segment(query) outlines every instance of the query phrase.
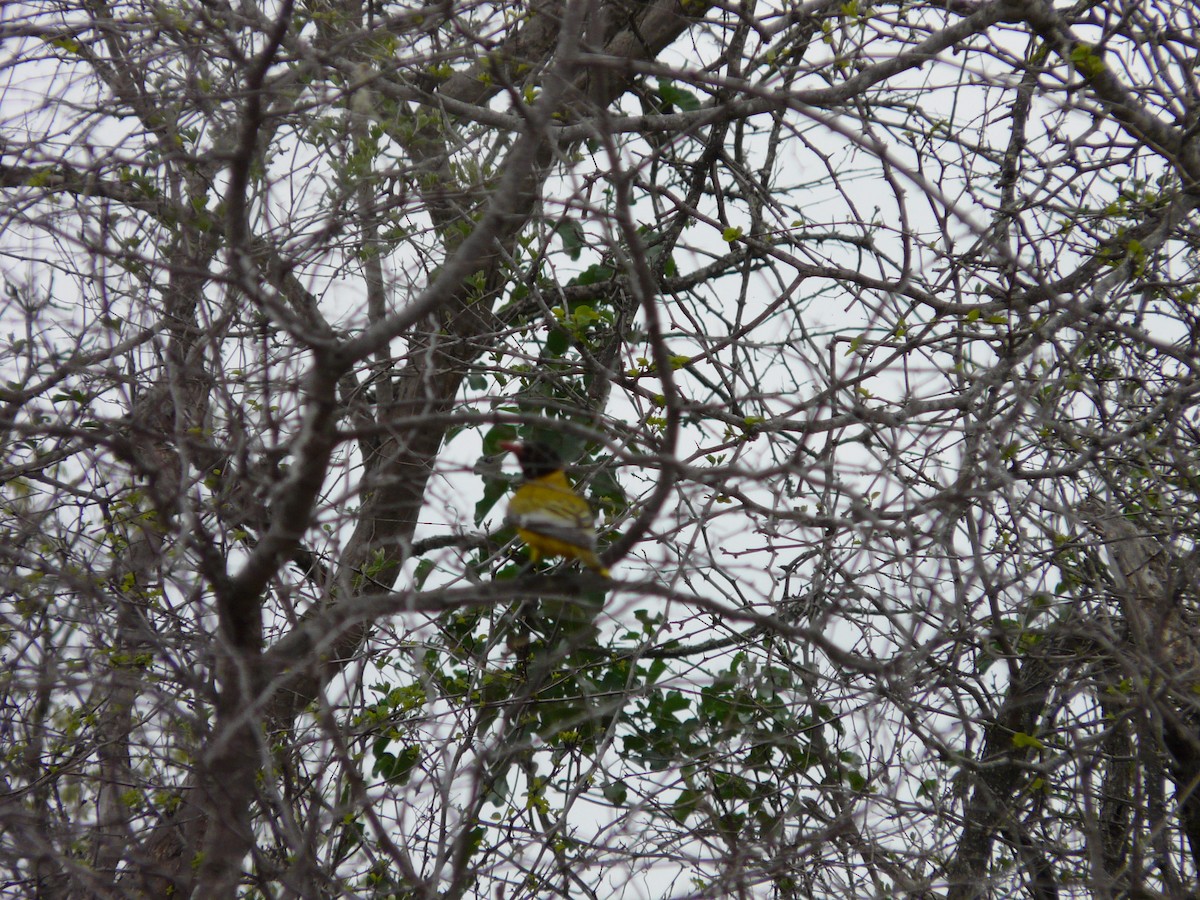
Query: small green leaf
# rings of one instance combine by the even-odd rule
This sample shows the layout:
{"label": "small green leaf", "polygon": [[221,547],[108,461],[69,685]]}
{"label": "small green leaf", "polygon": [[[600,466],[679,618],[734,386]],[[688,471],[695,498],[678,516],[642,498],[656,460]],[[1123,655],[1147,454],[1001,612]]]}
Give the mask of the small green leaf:
{"label": "small green leaf", "polygon": [[628,791],[625,785],[621,781],[606,784],[602,789],[602,794],[607,800],[615,805],[622,805],[627,801]]}
{"label": "small green leaf", "polygon": [[587,269],[582,273],[571,280],[568,284],[575,285],[590,285],[608,281],[615,277],[616,271],[612,267],[599,264],[594,264]]}
{"label": "small green leaf", "polygon": [[1032,748],[1040,750],[1045,748],[1043,742],[1034,736],[1022,732],[1018,732],[1013,735],[1012,741],[1014,746],[1020,749]]}
{"label": "small green leaf", "polygon": [[698,110],[702,104],[694,94],[679,88],[669,80],[659,78],[657,93],[663,104],[664,111],[670,111],[670,107],[676,107],[681,110],[690,112]]}
{"label": "small green leaf", "polygon": [[579,222],[573,219],[564,219],[559,221],[554,230],[557,235],[562,241],[564,249],[572,260],[578,260],[584,245],[585,234]]}
{"label": "small green leaf", "polygon": [[691,701],[678,691],[668,691],[662,699],[661,710],[665,713],[672,714],[676,712],[681,712],[690,708]]}
{"label": "small green leaf", "polygon": [[60,37],[50,41],[51,45],[62,49],[71,54],[78,54],[83,46],[75,39],[67,37]]}
{"label": "small green leaf", "polygon": [[1093,46],[1083,42],[1079,42],[1071,49],[1069,57],[1076,70],[1088,78],[1096,78],[1105,71],[1105,65],[1097,51]]}
{"label": "small green leaf", "polygon": [[399,754],[393,754],[382,749],[386,743],[386,739],[382,739],[376,743],[375,750],[376,760],[373,769],[373,774],[383,777],[389,784],[405,784],[408,780],[421,755],[419,745],[411,744],[403,748]]}
{"label": "small green leaf", "polygon": [[672,816],[680,825],[685,824],[687,819],[698,807],[701,801],[701,795],[689,789],[681,791],[672,808]]}
{"label": "small green leaf", "polygon": [[434,564],[432,560],[426,559],[422,559],[417,565],[414,576],[414,583],[418,590],[423,588],[426,580],[434,569]]}
{"label": "small green leaf", "polygon": [[563,356],[570,346],[570,335],[565,329],[559,328],[551,328],[546,338],[545,347],[546,353],[549,357],[556,358]]}

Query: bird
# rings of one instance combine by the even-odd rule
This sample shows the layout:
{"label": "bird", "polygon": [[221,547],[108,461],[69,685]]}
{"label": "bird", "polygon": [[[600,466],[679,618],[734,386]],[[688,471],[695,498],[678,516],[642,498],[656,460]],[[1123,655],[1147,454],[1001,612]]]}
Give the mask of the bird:
{"label": "bird", "polygon": [[532,561],[536,563],[543,557],[559,557],[578,560],[601,576],[607,577],[611,574],[595,554],[594,516],[588,502],[573,489],[564,473],[564,463],[557,451],[542,441],[503,441],[498,446],[515,455],[521,467],[523,480],[510,499],[505,521],[515,526],[518,536],[529,548]]}

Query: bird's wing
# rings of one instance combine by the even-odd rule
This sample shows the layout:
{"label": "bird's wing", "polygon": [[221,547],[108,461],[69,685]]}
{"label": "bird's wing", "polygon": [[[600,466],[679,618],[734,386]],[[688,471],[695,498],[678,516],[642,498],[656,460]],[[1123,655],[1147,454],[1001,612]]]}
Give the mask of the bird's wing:
{"label": "bird's wing", "polygon": [[578,547],[590,549],[595,546],[592,512],[586,501],[571,490],[544,484],[530,484],[521,488],[510,501],[506,516],[508,522],[524,530],[558,540]]}
{"label": "bird's wing", "polygon": [[589,528],[585,528],[563,522],[561,518],[553,518],[538,514],[516,515],[510,514],[507,518],[510,523],[525,531],[583,549],[594,549],[596,541],[594,532]]}

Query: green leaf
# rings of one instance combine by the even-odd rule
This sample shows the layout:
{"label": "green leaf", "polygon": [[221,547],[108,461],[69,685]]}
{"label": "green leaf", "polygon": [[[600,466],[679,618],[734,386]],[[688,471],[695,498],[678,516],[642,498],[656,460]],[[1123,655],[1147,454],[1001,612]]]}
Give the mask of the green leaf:
{"label": "green leaf", "polygon": [[414,576],[414,582],[417,589],[422,589],[428,576],[432,573],[434,566],[433,561],[428,559],[421,559],[417,565]]}
{"label": "green leaf", "polygon": [[603,464],[608,461],[607,456],[596,460],[602,466],[593,478],[588,489],[589,499],[610,519],[614,519],[628,509],[629,503],[626,494],[618,481],[612,468]]}
{"label": "green leaf", "polygon": [[376,742],[376,759],[373,769],[373,774],[381,777],[391,784],[405,784],[411,776],[412,771],[421,757],[419,745],[411,744],[404,747],[399,754],[393,754],[385,751],[381,752],[379,747],[387,741],[386,738]]}
{"label": "green leaf", "polygon": [[1083,42],[1079,42],[1070,50],[1069,59],[1078,72],[1089,78],[1095,78],[1104,72],[1105,65],[1097,51],[1093,46]]}
{"label": "green leaf", "polygon": [[475,523],[477,527],[506,493],[509,485],[502,479],[485,479],[483,497],[477,502],[474,512]]}
{"label": "green leaf", "polygon": [[1012,742],[1015,747],[1021,749],[1031,748],[1040,750],[1045,748],[1043,742],[1034,736],[1021,732],[1016,732],[1012,738]]}
{"label": "green leaf", "polygon": [[628,795],[628,790],[622,782],[616,781],[605,785],[602,789],[602,794],[607,800],[615,805],[622,805],[626,803]]}
{"label": "green leaf", "polygon": [[700,794],[690,789],[686,789],[680,792],[672,807],[671,815],[680,825],[685,824],[687,819],[699,806],[702,798]]}
{"label": "green leaf", "polygon": [[497,425],[490,429],[483,437],[483,453],[487,456],[494,456],[502,452],[502,448],[498,445],[502,442],[510,442],[516,440],[518,436],[516,429],[509,425]]}
{"label": "green leaf", "polygon": [[551,328],[547,336],[545,343],[545,349],[547,356],[557,358],[563,356],[570,347],[570,334],[566,329],[560,328]]}
{"label": "green leaf", "polygon": [[477,470],[483,474],[484,487],[483,495],[476,505],[474,513],[476,525],[480,525],[484,519],[509,489],[509,480],[499,476],[499,469],[492,457],[498,456],[503,450],[499,445],[501,441],[511,441],[517,439],[517,432],[512,426],[498,425],[488,431],[483,438],[483,457],[477,465]]}
{"label": "green leaf", "polygon": [[51,45],[62,49],[71,54],[78,54],[82,48],[81,42],[69,37],[60,37],[54,39],[49,42]]}
{"label": "green leaf", "polygon": [[670,691],[664,696],[661,708],[662,712],[666,714],[671,714],[689,709],[691,704],[690,700],[678,691]]}
{"label": "green leaf", "polygon": [[584,245],[585,234],[582,227],[576,219],[561,219],[553,230],[562,241],[564,249],[572,260],[579,260]]}
{"label": "green leaf", "polygon": [[701,104],[698,98],[690,92],[679,88],[672,82],[661,77],[658,81],[657,95],[661,99],[664,111],[670,111],[671,107],[675,107],[683,111],[691,112],[700,109]]}
{"label": "green leaf", "polygon": [[612,280],[616,274],[615,268],[599,264],[594,264],[569,282],[570,285],[590,285]]}

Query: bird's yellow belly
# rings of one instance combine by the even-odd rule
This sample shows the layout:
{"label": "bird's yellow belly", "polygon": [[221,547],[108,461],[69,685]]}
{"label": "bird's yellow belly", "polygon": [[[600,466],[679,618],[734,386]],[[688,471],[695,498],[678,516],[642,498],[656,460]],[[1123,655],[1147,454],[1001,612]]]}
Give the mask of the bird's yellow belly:
{"label": "bird's yellow belly", "polygon": [[568,558],[587,559],[594,554],[587,548],[558,539],[524,529],[518,527],[517,532],[522,541],[540,556],[559,556]]}

